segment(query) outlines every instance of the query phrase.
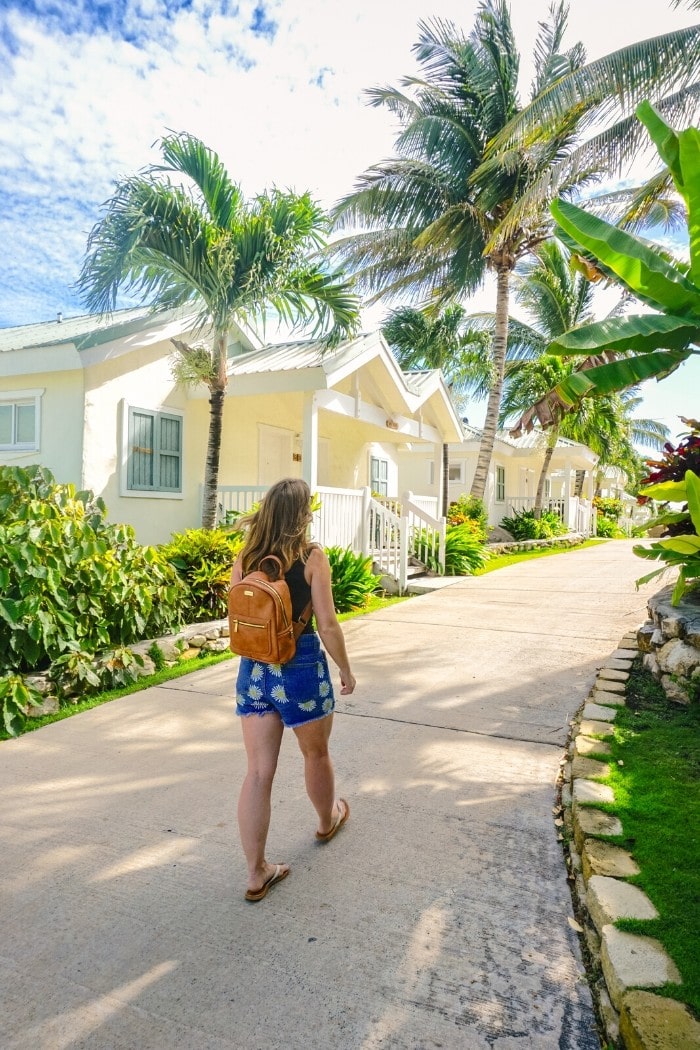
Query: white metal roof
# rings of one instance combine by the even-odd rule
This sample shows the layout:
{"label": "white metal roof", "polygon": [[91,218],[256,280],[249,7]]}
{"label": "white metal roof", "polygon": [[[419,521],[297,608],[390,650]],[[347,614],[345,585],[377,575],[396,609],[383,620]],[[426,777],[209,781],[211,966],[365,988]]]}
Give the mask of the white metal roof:
{"label": "white metal roof", "polygon": [[94,314],[90,314],[9,328],[0,328],[0,352],[75,342],[91,334],[121,328],[135,321],[145,323],[154,316],[148,308],[121,310],[101,317]]}

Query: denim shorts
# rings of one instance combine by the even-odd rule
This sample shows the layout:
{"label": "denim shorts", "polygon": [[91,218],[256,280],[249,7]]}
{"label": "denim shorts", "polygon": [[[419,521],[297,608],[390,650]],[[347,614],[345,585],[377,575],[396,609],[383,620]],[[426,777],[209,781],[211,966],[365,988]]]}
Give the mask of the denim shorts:
{"label": "denim shorts", "polygon": [[302,634],[297,641],[295,656],[286,664],[268,664],[241,657],[236,686],[236,713],[241,716],[260,715],[276,710],[285,726],[291,729],[324,717],[334,712],[335,700],[326,657],[316,633]]}

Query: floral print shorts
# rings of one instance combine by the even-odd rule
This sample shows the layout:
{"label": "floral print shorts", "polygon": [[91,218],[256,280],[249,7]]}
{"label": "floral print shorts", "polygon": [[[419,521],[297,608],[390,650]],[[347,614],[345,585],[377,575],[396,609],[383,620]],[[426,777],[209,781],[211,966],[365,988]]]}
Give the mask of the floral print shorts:
{"label": "floral print shorts", "polygon": [[292,660],[283,665],[258,662],[244,657],[240,659],[236,688],[236,713],[241,716],[262,715],[276,710],[286,727],[293,728],[327,716],[334,711],[335,701],[326,655],[316,633],[302,634],[297,641],[296,653]]}

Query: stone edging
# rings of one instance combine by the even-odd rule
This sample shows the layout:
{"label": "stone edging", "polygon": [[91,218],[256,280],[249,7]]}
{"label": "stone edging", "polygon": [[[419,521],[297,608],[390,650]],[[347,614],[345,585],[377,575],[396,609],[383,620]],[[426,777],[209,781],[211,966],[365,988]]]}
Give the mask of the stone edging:
{"label": "stone edging", "polygon": [[[166,664],[171,666],[182,661],[195,658],[202,652],[223,652],[229,648],[229,628],[227,618],[186,626],[179,632],[132,644],[127,647],[132,653],[141,657],[143,665],[138,665],[135,669],[138,678],[155,674],[156,666],[147,651],[156,643]],[[30,706],[27,712],[27,717],[41,717],[45,715],[54,714],[59,710],[60,700],[52,691],[54,687],[50,677],[50,671],[24,676],[25,683],[35,689],[42,697],[42,703]],[[96,657],[95,666],[99,667],[102,658]]]}
{"label": "stone edging", "polygon": [[487,552],[499,554],[514,553],[539,549],[554,548],[572,548],[585,543],[585,537],[577,533],[568,533],[560,536],[544,539],[516,540],[494,543],[486,543]]}
{"label": "stone edging", "polygon": [[625,704],[625,691],[631,665],[638,651],[637,636],[628,634],[599,670],[592,693],[572,724],[572,740],[563,764],[561,796],[565,825],[572,839],[568,847],[568,862],[574,895],[583,923],[581,930],[591,958],[602,969],[602,978],[592,987],[609,1040],[630,1050],[690,1050],[700,1048],[700,1025],[684,1004],[641,990],[682,981],[676,966],[658,941],[618,930],[614,924],[622,918],[649,919],[657,917],[657,910],[643,891],[625,880],[640,872],[631,854],[606,840],[624,831],[618,818],[596,807],[596,803],[614,803],[614,790],[596,779],[608,776],[610,747],[604,738],[612,735],[617,709]]}

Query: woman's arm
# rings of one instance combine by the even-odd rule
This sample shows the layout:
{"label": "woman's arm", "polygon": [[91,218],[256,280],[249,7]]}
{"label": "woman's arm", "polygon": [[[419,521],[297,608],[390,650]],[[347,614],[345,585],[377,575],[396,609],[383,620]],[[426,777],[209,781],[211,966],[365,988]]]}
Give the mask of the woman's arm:
{"label": "woman's arm", "polygon": [[311,587],[313,610],[319,635],[325,648],[340,670],[341,694],[351,694],[355,688],[356,680],[351,671],[343,633],[335,612],[331,586],[331,573],[329,561],[324,551],[320,548],[314,548],[309,555],[305,567],[305,578]]}

